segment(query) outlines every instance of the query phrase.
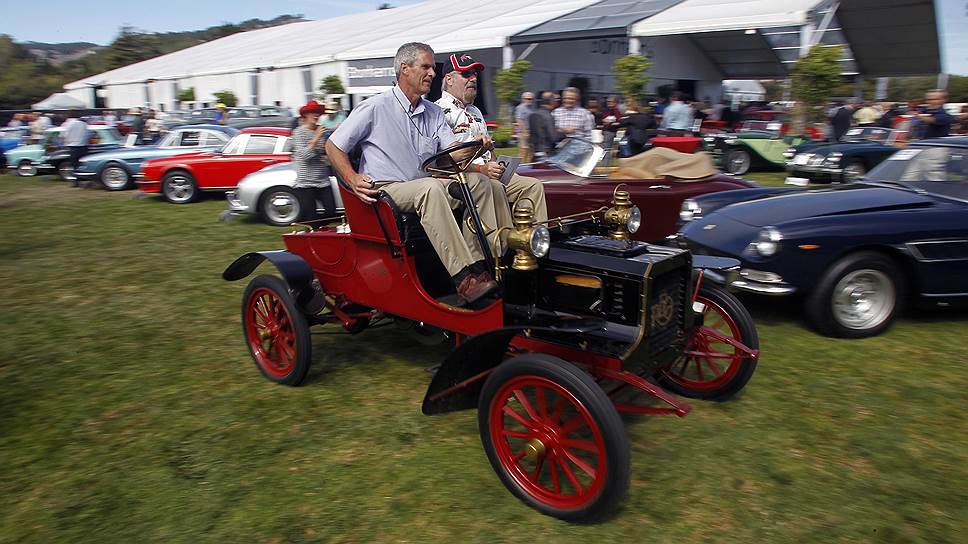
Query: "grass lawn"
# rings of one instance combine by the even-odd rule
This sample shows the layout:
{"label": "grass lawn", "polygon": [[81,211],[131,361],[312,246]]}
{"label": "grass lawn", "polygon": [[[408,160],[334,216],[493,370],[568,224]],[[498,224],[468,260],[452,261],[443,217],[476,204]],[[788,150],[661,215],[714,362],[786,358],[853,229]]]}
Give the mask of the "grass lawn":
{"label": "grass lawn", "polygon": [[632,485],[623,509],[605,524],[575,527],[522,506],[499,482],[481,448],[474,411],[427,417],[419,409],[430,376],[423,370],[444,358],[444,348],[425,349],[391,326],[348,336],[323,327],[313,336],[314,364],[307,384],[299,388],[276,387],[262,378],[248,356],[240,331],[240,298],[246,282],[222,282],[221,270],[244,251],[282,248],[279,230],[250,219],[217,222],[225,201],[216,197],[183,207],[121,193],[73,189],[50,178],[0,177],[0,296],[5,334],[0,353],[0,542],[191,542],[675,542],[800,543],[861,542],[963,542],[968,529],[968,427],[966,419],[965,313],[913,314],[882,336],[857,342],[820,337],[802,326],[795,305],[752,302],[763,349],[760,367],[744,393],[728,403],[697,403],[688,418],[635,416],[626,420],[632,455]]}

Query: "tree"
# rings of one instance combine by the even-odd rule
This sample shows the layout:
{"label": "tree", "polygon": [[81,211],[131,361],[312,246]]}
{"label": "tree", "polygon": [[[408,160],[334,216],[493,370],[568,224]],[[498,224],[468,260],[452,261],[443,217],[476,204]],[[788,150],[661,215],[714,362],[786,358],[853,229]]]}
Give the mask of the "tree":
{"label": "tree", "polygon": [[624,57],[617,59],[613,62],[613,68],[616,78],[616,87],[620,94],[628,98],[633,98],[640,101],[645,96],[645,86],[651,78],[645,72],[651,67],[652,63],[649,59],[641,55],[635,54],[631,54]]}
{"label": "tree", "polygon": [[798,101],[794,111],[794,119],[793,134],[802,133],[804,126],[805,107],[810,112],[813,122],[823,118],[824,114],[820,106],[831,97],[832,91],[843,82],[840,60],[843,53],[841,46],[828,46],[819,44],[812,47],[808,54],[796,61],[791,72],[791,95]]}
{"label": "tree", "polygon": [[325,96],[336,94],[345,94],[345,89],[339,76],[335,75],[330,75],[323,78],[319,87],[320,92]]}
{"label": "tree", "polygon": [[532,63],[525,60],[519,60],[512,63],[512,65],[507,69],[498,70],[494,82],[496,94],[500,102],[499,119],[509,119],[509,124],[513,124],[513,120],[510,119],[510,105],[514,103],[525,89],[524,82],[524,76],[531,67]]}
{"label": "tree", "polygon": [[122,27],[120,34],[108,48],[107,59],[107,69],[110,70],[142,61],[161,55],[163,51],[159,45],[157,35],[144,33],[137,31],[131,27]]}
{"label": "tree", "polygon": [[236,95],[232,91],[228,90],[224,90],[218,92],[212,93],[218,103],[223,103],[228,107],[232,107],[236,106],[238,101]]}
{"label": "tree", "polygon": [[195,94],[193,86],[180,90],[176,98],[180,102],[195,102]]}

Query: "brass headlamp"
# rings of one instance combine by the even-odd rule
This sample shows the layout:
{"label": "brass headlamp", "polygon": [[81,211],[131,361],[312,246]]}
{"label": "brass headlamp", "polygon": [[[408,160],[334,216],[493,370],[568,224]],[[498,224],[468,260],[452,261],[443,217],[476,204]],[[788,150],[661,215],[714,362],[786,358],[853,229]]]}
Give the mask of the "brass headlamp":
{"label": "brass headlamp", "polygon": [[546,255],[550,247],[550,233],[545,225],[534,225],[534,206],[522,206],[520,200],[515,207],[513,213],[512,222],[515,228],[508,234],[507,241],[508,246],[516,252],[512,265],[512,269],[520,271],[531,271],[537,269],[537,262],[536,257],[542,257]]}
{"label": "brass headlamp", "polygon": [[608,234],[609,238],[616,240],[629,240],[629,233],[635,233],[638,229],[641,223],[641,213],[638,207],[633,204],[630,197],[630,193],[626,190],[619,189],[626,184],[621,184],[615,188],[613,194],[612,207],[607,210],[604,215],[605,222],[611,229]]}

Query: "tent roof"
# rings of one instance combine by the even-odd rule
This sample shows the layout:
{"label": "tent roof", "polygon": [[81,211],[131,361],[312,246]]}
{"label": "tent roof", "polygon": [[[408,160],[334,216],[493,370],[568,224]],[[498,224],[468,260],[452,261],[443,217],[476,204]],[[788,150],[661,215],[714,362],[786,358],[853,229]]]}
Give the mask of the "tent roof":
{"label": "tent roof", "polygon": [[510,39],[512,44],[569,39],[593,38],[611,36],[626,36],[629,26],[636,22],[650,17],[684,1],[682,0],[604,0],[595,4],[547,21],[517,34]]}
{"label": "tent roof", "polygon": [[740,30],[798,25],[805,24],[809,11],[819,4],[820,0],[686,0],[660,13],[632,25],[630,35],[635,36],[656,36],[714,31]]}
{"label": "tent roof", "polygon": [[65,93],[55,93],[41,101],[32,105],[32,109],[37,110],[54,110],[78,108],[86,108],[86,104],[83,102]]}
{"label": "tent roof", "polygon": [[428,43],[437,53],[503,47],[510,36],[547,20],[592,4],[596,0],[537,0],[530,2],[515,0],[496,0],[475,4],[460,0],[429,0],[422,3],[384,10],[379,10],[314,21],[294,23],[236,34],[76,81],[65,86],[68,90],[87,86],[145,82],[149,79],[173,79],[194,76],[248,71],[260,68],[278,68],[309,65],[344,60],[392,57],[401,44],[413,41]]}
{"label": "tent roof", "polygon": [[860,73],[875,76],[897,76],[939,73],[941,68],[938,33],[934,0],[842,0],[836,13],[844,33],[852,49]]}

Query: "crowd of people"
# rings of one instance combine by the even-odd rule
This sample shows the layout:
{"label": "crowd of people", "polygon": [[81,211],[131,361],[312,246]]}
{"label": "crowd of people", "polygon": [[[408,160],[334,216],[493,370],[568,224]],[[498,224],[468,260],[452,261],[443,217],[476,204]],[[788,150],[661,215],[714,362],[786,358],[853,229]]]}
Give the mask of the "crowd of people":
{"label": "crowd of people", "polygon": [[945,109],[947,97],[946,91],[934,88],[926,93],[923,102],[914,101],[903,103],[867,101],[852,99],[842,104],[833,104],[828,108],[829,124],[828,136],[831,140],[840,141],[851,127],[879,127],[897,129],[903,131],[909,140],[932,138],[961,134],[968,134],[968,106],[963,106],[958,114],[953,115]]}

